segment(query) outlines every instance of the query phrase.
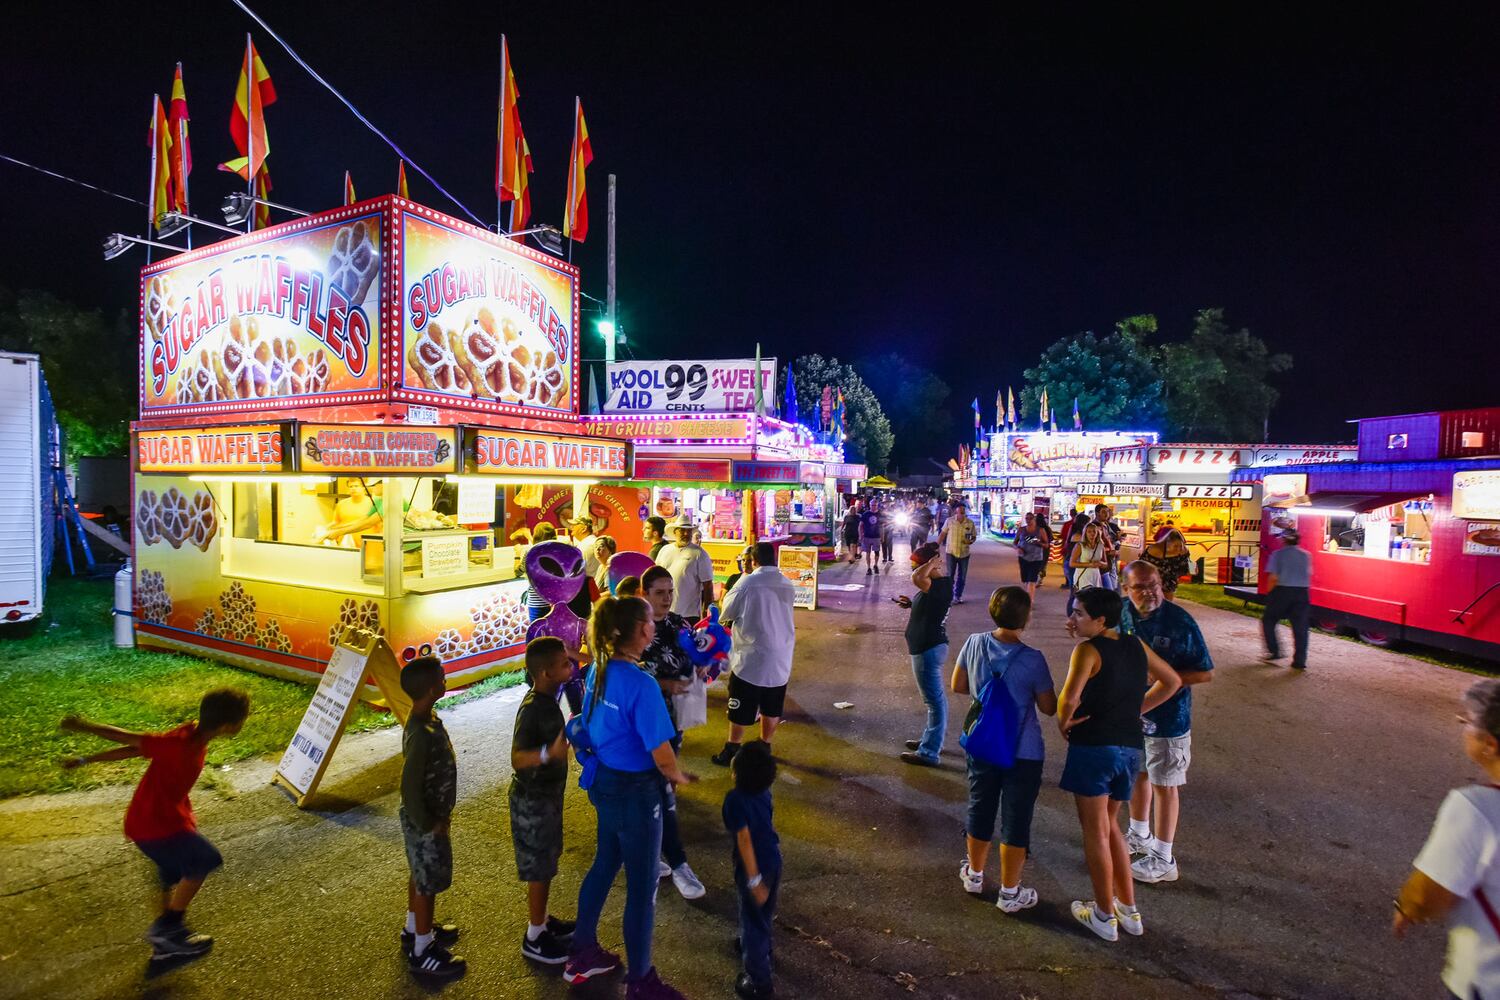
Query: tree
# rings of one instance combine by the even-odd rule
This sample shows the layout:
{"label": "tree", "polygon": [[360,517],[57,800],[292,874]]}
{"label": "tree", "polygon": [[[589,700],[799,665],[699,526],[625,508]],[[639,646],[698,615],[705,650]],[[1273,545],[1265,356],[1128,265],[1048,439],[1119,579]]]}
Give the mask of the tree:
{"label": "tree", "polygon": [[852,366],[817,354],[798,357],[792,364],[799,411],[805,415],[804,423],[815,423],[824,385],[842,391],[845,399],[845,431],[848,447],[875,472],[885,472],[894,441],[890,423],[878,399]]}
{"label": "tree", "polygon": [[126,454],[129,440],[128,423],[136,409],[137,330],[123,311],[112,325],[99,310],[88,310],[63,301],[46,292],[23,291],[16,295],[0,288],[0,349],[38,354],[71,456],[106,456]]}
{"label": "tree", "polygon": [[951,388],[931,370],[911,361],[903,355],[893,352],[856,362],[855,367],[879,400],[888,416],[894,440],[892,462],[897,467],[911,471],[925,457],[947,450],[954,439],[953,413],[948,404]]}
{"label": "tree", "polygon": [[1231,332],[1222,307],[1197,311],[1189,340],[1165,347],[1162,360],[1169,421],[1181,438],[1238,441],[1265,440],[1270,413],[1279,399],[1279,392],[1271,384],[1271,377],[1292,368],[1291,355],[1271,352],[1265,342],[1244,328]]}
{"label": "tree", "polygon": [[1051,410],[1063,412],[1058,428],[1071,428],[1072,401],[1076,396],[1084,428],[1138,430],[1160,428],[1164,415],[1163,385],[1154,350],[1144,342],[1156,329],[1156,317],[1146,314],[1121,320],[1110,334],[1102,338],[1089,331],[1058,340],[1044,351],[1036,366],[1023,371],[1027,382],[1019,401],[1018,419],[1023,429],[1033,426],[1043,388],[1047,390]]}

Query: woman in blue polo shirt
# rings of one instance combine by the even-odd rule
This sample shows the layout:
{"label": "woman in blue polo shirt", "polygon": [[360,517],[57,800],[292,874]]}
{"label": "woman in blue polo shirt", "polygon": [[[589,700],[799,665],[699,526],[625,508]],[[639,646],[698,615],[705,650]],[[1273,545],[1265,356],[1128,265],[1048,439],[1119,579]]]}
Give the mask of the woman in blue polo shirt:
{"label": "woman in blue polo shirt", "polygon": [[627,892],[623,921],[628,963],[627,1000],[680,1000],[681,994],[659,980],[651,960],[658,858],[661,850],[663,781],[678,785],[697,780],[679,769],[671,742],[676,734],[656,680],[641,670],[637,661],[656,635],[651,606],[643,599],[604,597],[595,604],[590,627],[590,645],[595,658],[585,682],[586,692],[582,713],[598,765],[587,794],[597,813],[596,856],[581,886],[577,922],[563,978],[570,983],[583,982],[618,968],[619,958],[598,946],[597,928],[604,903],[620,867],[625,867]]}

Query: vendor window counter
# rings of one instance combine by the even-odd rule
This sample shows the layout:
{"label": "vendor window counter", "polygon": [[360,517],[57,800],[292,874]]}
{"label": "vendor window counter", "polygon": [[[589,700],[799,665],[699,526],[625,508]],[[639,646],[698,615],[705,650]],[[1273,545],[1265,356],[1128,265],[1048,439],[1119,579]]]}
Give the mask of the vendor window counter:
{"label": "vendor window counter", "polygon": [[370,580],[361,573],[360,551],[348,548],[268,542],[232,537],[224,540],[222,576],[275,583],[294,584],[314,589],[374,596],[385,596],[383,579]]}
{"label": "vendor window counter", "polygon": [[[493,530],[485,529],[441,529],[404,532],[401,538],[401,586],[406,592],[426,593],[513,580],[518,576],[513,547],[494,548]],[[387,569],[385,539],[380,535],[361,536],[361,556],[363,576],[367,584],[383,581]]]}

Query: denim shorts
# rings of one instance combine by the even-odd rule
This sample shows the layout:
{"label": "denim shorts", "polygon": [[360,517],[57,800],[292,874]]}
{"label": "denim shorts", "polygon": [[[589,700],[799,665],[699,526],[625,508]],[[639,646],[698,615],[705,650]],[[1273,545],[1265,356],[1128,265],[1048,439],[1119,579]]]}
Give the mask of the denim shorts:
{"label": "denim shorts", "polygon": [[1109,796],[1113,801],[1128,801],[1131,797],[1136,774],[1141,770],[1142,750],[1132,747],[1108,746],[1069,745],[1060,785],[1063,790],[1083,797]]}
{"label": "denim shorts", "polygon": [[161,887],[166,891],[185,879],[201,880],[223,864],[222,856],[212,843],[196,831],[185,831],[163,838],[135,842],[138,849],[156,864]]}

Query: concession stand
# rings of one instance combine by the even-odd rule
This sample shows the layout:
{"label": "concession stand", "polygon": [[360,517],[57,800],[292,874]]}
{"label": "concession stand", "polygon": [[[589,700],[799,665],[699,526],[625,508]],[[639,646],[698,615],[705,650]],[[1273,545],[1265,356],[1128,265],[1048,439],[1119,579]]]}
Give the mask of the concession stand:
{"label": "concession stand", "polygon": [[963,486],[977,493],[976,507],[981,507],[986,498],[990,501],[992,533],[1011,538],[1027,512],[1045,519],[1056,536],[1079,506],[1078,484],[1098,480],[1100,454],[1107,448],[1152,445],[1158,440],[1156,432],[1110,431],[998,431],[990,436],[988,467]]}
{"label": "concession stand", "polygon": [[1312,559],[1311,600],[1314,622],[1325,628],[1352,628],[1365,640],[1382,646],[1402,639],[1500,661],[1500,409],[1494,408],[1424,413],[1358,420],[1358,460],[1334,464],[1285,465],[1235,471],[1234,482],[1263,481],[1264,507],[1261,519],[1262,569],[1286,529],[1295,527]]}
{"label": "concession stand", "polygon": [[1241,469],[1255,470],[1271,466],[1352,461],[1357,453],[1353,446],[1198,443],[1161,443],[1107,448],[1100,453],[1097,481],[1078,484],[1079,504],[1087,506],[1103,502],[1113,507],[1122,531],[1122,555],[1127,560],[1135,557],[1167,528],[1180,529],[1188,545],[1190,559],[1202,565],[1204,583],[1253,583],[1256,579],[1260,531],[1261,482],[1257,474],[1232,482],[1232,474]]}
{"label": "concession stand", "polygon": [[[342,629],[352,624],[381,633],[401,657],[430,643],[460,683],[494,672],[523,652],[527,623],[520,558],[535,526],[595,506],[612,511],[602,481],[623,479],[629,472],[629,441],[588,435],[578,417],[578,270],[569,264],[402,198],[386,195],[168,257],[142,271],[140,419],[132,425],[136,639],[143,646],[184,651],[275,674],[306,678],[320,674]],[[632,491],[626,521],[640,531]]]}

